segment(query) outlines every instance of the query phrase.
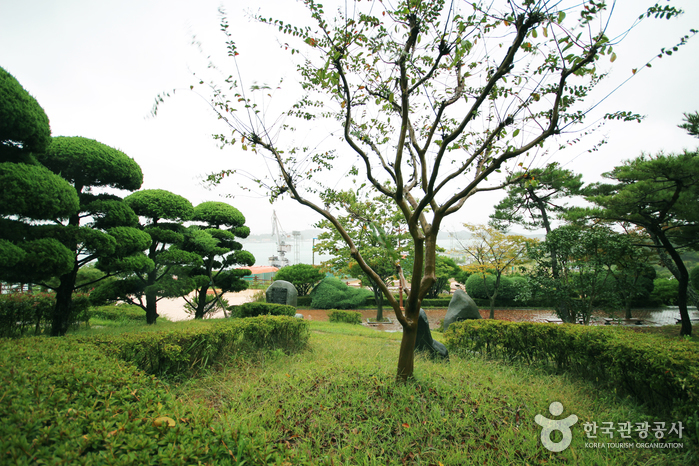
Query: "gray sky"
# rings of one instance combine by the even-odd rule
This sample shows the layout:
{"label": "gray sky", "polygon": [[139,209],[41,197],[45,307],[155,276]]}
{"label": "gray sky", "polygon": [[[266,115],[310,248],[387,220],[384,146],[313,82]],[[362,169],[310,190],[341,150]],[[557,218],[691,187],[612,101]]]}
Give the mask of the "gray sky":
{"label": "gray sky", "polygon": [[[38,101],[50,118],[53,135],[85,136],[122,150],[142,165],[145,189],[165,189],[184,196],[195,204],[208,200],[225,200],[242,210],[253,233],[270,233],[273,207],[286,231],[307,229],[318,219],[312,212],[287,199],[271,207],[268,201],[237,190],[232,183],[223,190],[207,191],[199,182],[204,175],[216,170],[247,165],[252,155],[237,148],[218,149],[210,134],[225,131],[201,98],[185,91],[194,80],[190,71],[202,70],[207,63],[191,42],[194,34],[207,53],[222,52],[224,39],[219,32],[218,6],[222,5],[230,16],[231,31],[241,47],[241,60],[247,81],[276,82],[278,77],[295,78],[292,57],[280,51],[273,30],[249,21],[243,11],[252,6],[267,16],[294,17],[301,5],[291,0],[228,1],[142,0],[0,0],[0,65],[16,77]],[[627,109],[648,116],[643,123],[608,123],[589,138],[572,148],[551,154],[550,158],[583,175],[585,182],[600,181],[599,174],[642,152],[671,152],[696,148],[699,142],[677,127],[684,113],[699,110],[699,93],[695,90],[699,71],[699,37],[695,37],[675,55],[654,61],[652,69],[641,67],[663,47],[672,47],[690,28],[699,29],[699,4],[694,0],[671,1],[686,11],[681,19],[649,21],[636,28],[615,51],[618,57],[608,78],[597,94],[598,99],[629,77],[633,67],[641,71],[600,106],[600,112]],[[460,222],[483,223],[502,193],[491,193],[474,198],[444,226],[449,230],[460,230]],[[621,24],[628,24],[654,1],[620,0],[614,18]],[[182,89],[175,98],[167,100],[156,118],[148,117],[156,94],[176,88]],[[591,155],[586,150],[604,135],[610,142]],[[233,194],[233,199],[220,198],[220,194]]]}

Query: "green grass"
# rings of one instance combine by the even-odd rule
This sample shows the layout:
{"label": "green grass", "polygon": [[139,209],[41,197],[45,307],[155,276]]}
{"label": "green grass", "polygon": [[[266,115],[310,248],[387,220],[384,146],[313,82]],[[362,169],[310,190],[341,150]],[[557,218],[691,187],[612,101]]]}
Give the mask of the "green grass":
{"label": "green grass", "polygon": [[[401,334],[379,332],[360,326],[313,321],[310,350],[289,356],[274,351],[255,361],[236,360],[220,371],[203,378],[188,380],[170,388],[179,400],[192,409],[206,405],[219,412],[221,422],[230,429],[263,435],[267,443],[285,447],[294,463],[331,464],[436,464],[451,465],[474,464],[697,464],[695,444],[684,436],[684,449],[676,450],[586,448],[585,442],[605,442],[600,439],[586,441],[582,425],[586,422],[675,422],[679,420],[652,418],[629,399],[621,399],[586,382],[532,368],[510,365],[477,357],[452,357],[449,363],[435,362],[418,355],[415,365],[415,380],[405,385],[395,384],[394,377]],[[573,430],[573,444],[562,453],[552,453],[543,448],[539,439],[540,427],[533,422],[536,413],[551,417],[547,409],[553,401],[560,401],[565,409],[563,417],[574,413],[579,419]],[[608,442],[620,442],[618,433]]]}

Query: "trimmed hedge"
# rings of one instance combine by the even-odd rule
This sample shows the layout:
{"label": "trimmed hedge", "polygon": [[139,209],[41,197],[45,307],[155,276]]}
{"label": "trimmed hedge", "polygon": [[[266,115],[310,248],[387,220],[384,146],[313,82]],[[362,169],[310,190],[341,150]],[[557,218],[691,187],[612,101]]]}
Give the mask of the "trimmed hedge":
{"label": "trimmed hedge", "polygon": [[362,317],[360,312],[354,311],[331,310],[329,314],[329,321],[332,322],[354,324],[362,324]]}
{"label": "trimmed hedge", "polygon": [[[39,335],[50,329],[52,316],[55,305],[55,295],[51,293],[12,293],[0,295],[0,337],[16,337],[28,334]],[[89,297],[85,294],[73,294],[73,325],[87,323],[89,319]]]}
{"label": "trimmed hedge", "polygon": [[151,374],[174,376],[182,376],[223,361],[234,354],[265,349],[280,349],[286,352],[296,351],[306,346],[310,335],[308,322],[287,316],[259,316],[252,318],[189,322],[181,329],[162,331],[146,331],[111,335],[105,334],[86,336],[67,336],[69,340],[84,344],[92,344],[103,349],[107,353],[133,364],[142,371]]}
{"label": "trimmed hedge", "polygon": [[94,307],[88,310],[89,319],[97,319],[109,321],[128,323],[146,323],[146,315],[144,310],[138,306],[126,304],[121,304],[117,305],[110,305]]}
{"label": "trimmed hedge", "polygon": [[127,465],[238,464],[243,461],[247,464],[278,464],[287,459],[297,464],[298,458],[289,458],[293,453],[251,432],[237,432],[220,423],[217,412],[203,406],[190,413],[185,405],[177,402],[157,379],[145,375],[132,366],[107,356],[93,345],[66,338],[31,338],[0,340],[0,381],[3,387],[0,405],[3,421],[0,425],[0,464],[25,465],[44,464],[99,465]]}
{"label": "trimmed hedge", "polygon": [[294,306],[262,302],[251,302],[249,303],[245,303],[236,307],[234,313],[234,317],[253,317],[262,315],[293,316],[296,314],[296,309]]}
{"label": "trimmed hedge", "polygon": [[683,340],[669,340],[663,336],[633,332],[622,328],[597,327],[488,320],[472,320],[452,324],[445,334],[446,344],[451,352],[469,350],[525,362],[550,364],[562,370],[581,375],[592,380],[596,380],[635,397],[655,410],[688,420],[690,430],[696,429],[695,423],[699,422],[699,346],[694,342]]}

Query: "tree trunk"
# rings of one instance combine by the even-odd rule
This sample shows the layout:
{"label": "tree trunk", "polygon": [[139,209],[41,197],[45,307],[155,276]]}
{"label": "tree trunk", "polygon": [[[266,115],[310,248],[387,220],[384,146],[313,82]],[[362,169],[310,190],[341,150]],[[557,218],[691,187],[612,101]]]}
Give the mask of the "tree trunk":
{"label": "tree trunk", "polygon": [[197,306],[195,310],[195,314],[194,319],[203,319],[204,317],[206,307],[207,303],[207,299],[208,285],[203,287],[198,290],[197,302]]}
{"label": "tree trunk", "polygon": [[490,312],[489,319],[494,319],[494,312],[495,294],[489,298],[490,300]]}
{"label": "tree trunk", "polygon": [[399,382],[405,382],[413,377],[414,365],[414,356],[417,333],[417,326],[419,315],[419,311],[417,316],[410,317],[405,315],[409,325],[403,325],[403,334],[401,342],[398,363],[396,380]]}
{"label": "tree trunk", "polygon": [[651,237],[655,242],[659,241],[673,260],[677,272],[676,276],[679,282],[678,299],[678,304],[680,315],[682,325],[680,335],[691,335],[692,331],[692,327],[687,308],[687,299],[689,284],[689,273],[680,255],[662,231],[660,232],[652,232]]}
{"label": "tree trunk", "polygon": [[146,320],[149,325],[155,324],[158,316],[157,311],[157,292],[149,290],[147,290],[145,294],[146,298]]}
{"label": "tree trunk", "polygon": [[377,312],[376,321],[379,322],[383,321],[383,294],[380,288],[376,287],[373,289],[374,293],[375,301],[377,305]]}
{"label": "tree trunk", "polygon": [[56,291],[56,302],[53,313],[52,319],[51,336],[61,336],[65,335],[71,323],[72,307],[72,294],[79,266],[76,260],[73,270],[66,274],[60,277],[60,284]]}

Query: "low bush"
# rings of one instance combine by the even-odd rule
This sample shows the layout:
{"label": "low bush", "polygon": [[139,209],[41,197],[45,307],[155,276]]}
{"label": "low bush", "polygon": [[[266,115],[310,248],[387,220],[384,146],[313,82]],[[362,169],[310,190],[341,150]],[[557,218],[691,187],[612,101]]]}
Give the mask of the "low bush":
{"label": "low bush", "polygon": [[[11,293],[0,295],[0,337],[16,337],[28,334],[38,335],[47,332],[50,328],[53,310],[55,306],[55,295],[51,293]],[[87,324],[89,317],[88,309],[90,304],[89,299],[86,294],[74,294],[72,302],[73,309],[72,314],[73,326],[78,326],[83,323]]]}
{"label": "low bush", "polygon": [[[655,410],[698,422],[699,404],[699,348],[695,342],[681,340],[673,341],[659,335],[637,333],[621,328],[597,327],[483,320],[473,320],[453,323],[445,334],[447,347],[453,352],[474,351],[529,363],[543,363],[552,365],[558,369],[583,376],[610,386],[618,391],[632,395]],[[690,428],[695,429],[692,421]]]}
{"label": "low bush", "polygon": [[66,337],[79,343],[96,345],[108,353],[134,365],[145,372],[162,376],[183,376],[224,361],[234,355],[251,351],[280,349],[286,352],[296,351],[306,346],[309,336],[308,323],[303,320],[284,316],[260,316],[246,319],[228,319],[187,322],[175,329],[164,331],[151,331],[147,329],[141,332],[117,334],[101,334],[86,336],[77,335]]}
{"label": "low bush", "polygon": [[311,293],[312,301],[312,307],[318,309],[352,309],[365,305],[369,297],[373,296],[373,292],[366,289],[349,287],[339,279],[332,277],[328,277],[315,286]]}
{"label": "low bush", "polygon": [[0,340],[0,382],[4,388],[0,403],[3,421],[0,425],[0,464],[24,465],[45,464],[105,465],[126,464],[153,465],[209,464],[265,464],[269,461],[279,464],[287,454],[260,434],[236,431],[220,424],[217,413],[203,406],[192,412],[172,397],[166,387],[153,377],[145,375],[132,366],[105,355],[93,345],[66,338],[47,338],[33,337],[13,340]]}
{"label": "low bush", "polygon": [[146,315],[144,310],[138,306],[127,304],[121,304],[117,305],[109,305],[93,307],[88,310],[90,319],[98,319],[104,321],[110,321],[122,323],[146,323]]}
{"label": "low bush", "polygon": [[344,323],[353,324],[361,324],[362,320],[361,312],[353,311],[332,310],[329,314],[329,321],[332,322]]}
{"label": "low bush", "polygon": [[249,302],[235,307],[233,317],[239,317],[243,318],[248,317],[254,317],[262,315],[293,316],[296,314],[296,309],[294,306],[262,302]]}

